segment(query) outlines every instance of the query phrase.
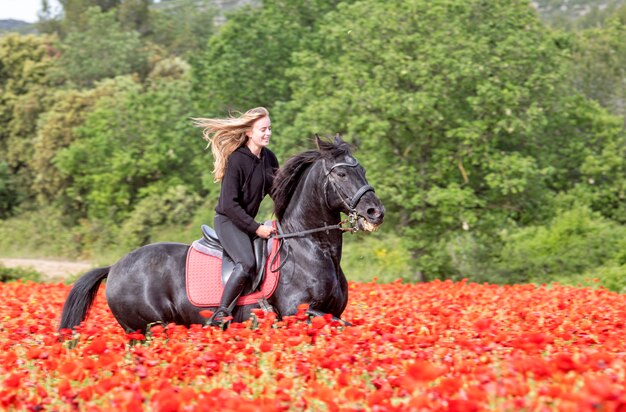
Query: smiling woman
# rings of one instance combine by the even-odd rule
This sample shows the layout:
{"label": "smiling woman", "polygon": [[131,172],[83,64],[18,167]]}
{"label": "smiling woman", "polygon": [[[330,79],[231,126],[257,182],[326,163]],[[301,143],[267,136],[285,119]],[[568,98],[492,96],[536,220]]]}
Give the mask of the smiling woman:
{"label": "smiling woman", "polygon": [[279,163],[273,152],[268,147],[272,133],[269,111],[261,106],[249,110],[240,116],[223,119],[214,119],[200,118],[194,119],[195,125],[203,128],[203,136],[209,143],[214,159],[214,167],[213,174],[216,181],[221,181],[221,189],[214,222],[216,231],[224,250],[233,260],[235,267],[224,289],[219,309],[215,313],[215,324],[221,323],[220,319],[229,317],[237,299],[242,293],[248,280],[252,278],[256,267],[253,242],[255,237],[268,238],[276,230],[272,227],[255,221],[261,202],[270,191]]}

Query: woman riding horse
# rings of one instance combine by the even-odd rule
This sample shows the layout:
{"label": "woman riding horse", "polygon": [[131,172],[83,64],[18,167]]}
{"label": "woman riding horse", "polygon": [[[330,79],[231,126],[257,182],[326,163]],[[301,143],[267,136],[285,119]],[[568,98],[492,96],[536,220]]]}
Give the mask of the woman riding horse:
{"label": "woman riding horse", "polygon": [[260,224],[254,220],[264,197],[271,189],[274,176],[279,166],[276,156],[267,148],[272,132],[269,113],[265,108],[260,107],[250,110],[238,117],[231,117],[227,119],[214,119],[200,118],[194,119],[195,125],[204,128],[203,137],[209,142],[215,161],[213,173],[216,181],[221,181],[221,191],[215,211],[214,226],[223,248],[236,265],[224,288],[219,307],[209,320],[212,325],[218,326],[231,316],[231,307],[242,292],[256,267],[253,245],[254,237],[268,238],[274,231],[273,227]]}
{"label": "woman riding horse", "polygon": [[[365,171],[352,154],[349,146],[338,136],[333,143],[316,138],[317,150],[310,150],[290,158],[278,172],[272,189],[276,216],[281,227],[284,244],[280,254],[281,270],[275,292],[266,299],[280,317],[296,314],[299,304],[308,304],[311,312],[316,315],[328,313],[339,319],[348,302],[348,284],[340,265],[342,249],[341,213],[345,213],[356,226],[368,231],[375,230],[384,220],[384,207],[365,178]],[[204,324],[206,320],[200,313],[204,308],[193,305],[187,296],[185,280],[185,268],[189,244],[162,242],[144,246],[126,255],[112,266],[93,270],[82,276],[72,288],[64,306],[60,328],[67,329],[77,326],[84,320],[102,281],[108,277],[106,288],[107,303],[119,324],[127,331],[146,331],[148,325],[156,322],[185,325]],[[235,307],[232,313],[233,321],[241,322],[250,318],[251,312],[258,304]]]}

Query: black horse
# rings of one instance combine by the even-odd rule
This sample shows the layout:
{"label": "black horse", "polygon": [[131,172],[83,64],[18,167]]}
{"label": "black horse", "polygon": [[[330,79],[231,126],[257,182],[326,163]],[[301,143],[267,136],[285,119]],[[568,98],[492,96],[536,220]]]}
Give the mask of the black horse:
{"label": "black horse", "polygon": [[[275,206],[275,214],[284,234],[296,235],[283,239],[281,277],[274,293],[268,300],[280,317],[296,314],[298,305],[307,302],[313,314],[328,313],[339,319],[348,302],[348,284],[340,265],[342,250],[342,231],[333,229],[315,231],[310,229],[337,226],[341,220],[341,212],[350,215],[361,228],[370,231],[376,229],[383,221],[384,207],[365,178],[365,171],[351,154],[350,147],[337,136],[332,144],[316,137],[317,150],[310,150],[290,158],[277,174],[272,192]],[[77,280],[69,294],[64,306],[59,329],[76,327],[84,320],[102,281],[108,277],[106,285],[106,298],[113,315],[127,332],[146,331],[147,325],[157,322],[186,325],[206,323],[206,319],[198,313],[203,309],[190,303],[186,294],[185,265],[189,244],[163,242],[146,245],[128,254],[111,266],[92,270]],[[250,318],[251,311],[259,305],[238,306],[233,312],[233,321],[240,322]]]}

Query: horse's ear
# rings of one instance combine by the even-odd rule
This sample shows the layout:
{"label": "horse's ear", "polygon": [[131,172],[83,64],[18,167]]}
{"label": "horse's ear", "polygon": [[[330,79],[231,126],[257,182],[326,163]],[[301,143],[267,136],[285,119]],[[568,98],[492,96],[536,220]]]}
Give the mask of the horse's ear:
{"label": "horse's ear", "polygon": [[321,151],[322,142],[320,137],[316,132],[314,136],[314,141],[316,146],[319,152],[320,151]]}
{"label": "horse's ear", "polygon": [[344,140],[342,138],[340,133],[337,133],[334,138],[334,141],[335,145],[340,145],[344,143]]}

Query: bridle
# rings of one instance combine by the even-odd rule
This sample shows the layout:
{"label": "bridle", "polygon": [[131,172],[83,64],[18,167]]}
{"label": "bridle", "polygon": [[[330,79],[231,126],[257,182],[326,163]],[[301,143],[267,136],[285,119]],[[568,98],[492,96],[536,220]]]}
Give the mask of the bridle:
{"label": "bridle", "polygon": [[[375,192],[374,188],[367,184],[361,186],[352,196],[348,196],[330,173],[337,167],[355,167],[359,165],[358,161],[354,158],[354,162],[349,163],[345,162],[337,163],[328,168],[326,164],[326,159],[322,159],[322,166],[324,173],[324,199],[326,206],[330,209],[328,201],[328,194],[327,186],[330,183],[343,204],[349,209],[348,218],[334,225],[329,225],[312,229],[284,234],[277,221],[279,233],[270,237],[272,238],[283,239],[294,237],[299,237],[313,233],[331,230],[339,230],[343,232],[355,232],[359,230],[356,206],[362,197],[368,192]],[[347,222],[350,227],[343,227]]]}
{"label": "bridle", "polygon": [[[327,186],[330,183],[343,204],[349,209],[348,218],[334,225],[328,225],[321,227],[295,232],[287,233],[283,233],[280,224],[276,221],[278,234],[272,235],[269,239],[280,239],[280,244],[270,266],[272,267],[284,244],[284,239],[296,237],[301,237],[313,233],[332,230],[338,230],[352,233],[359,230],[358,218],[356,206],[362,197],[368,192],[375,192],[374,188],[367,184],[362,186],[351,196],[347,195],[331,174],[334,169],[338,167],[355,167],[359,165],[358,161],[354,158],[354,162],[347,163],[347,162],[336,163],[329,168],[326,166],[326,159],[322,159],[322,164],[324,175],[324,199],[326,206],[330,209],[328,201],[328,194]],[[287,260],[289,256],[289,249],[286,249],[286,254],[278,268],[271,270],[274,272],[280,270]],[[342,226],[348,222],[348,227]]]}
{"label": "bridle", "polygon": [[345,162],[340,163],[336,163],[329,168],[327,168],[326,159],[322,159],[322,165],[325,175],[324,190],[324,194],[326,206],[330,209],[327,196],[327,186],[329,182],[342,202],[349,210],[349,215],[356,215],[356,206],[364,194],[368,192],[376,192],[372,186],[366,184],[360,187],[351,197],[347,195],[331,174],[334,169],[338,167],[357,167],[359,164],[357,160],[353,158],[354,162],[349,163]]}

